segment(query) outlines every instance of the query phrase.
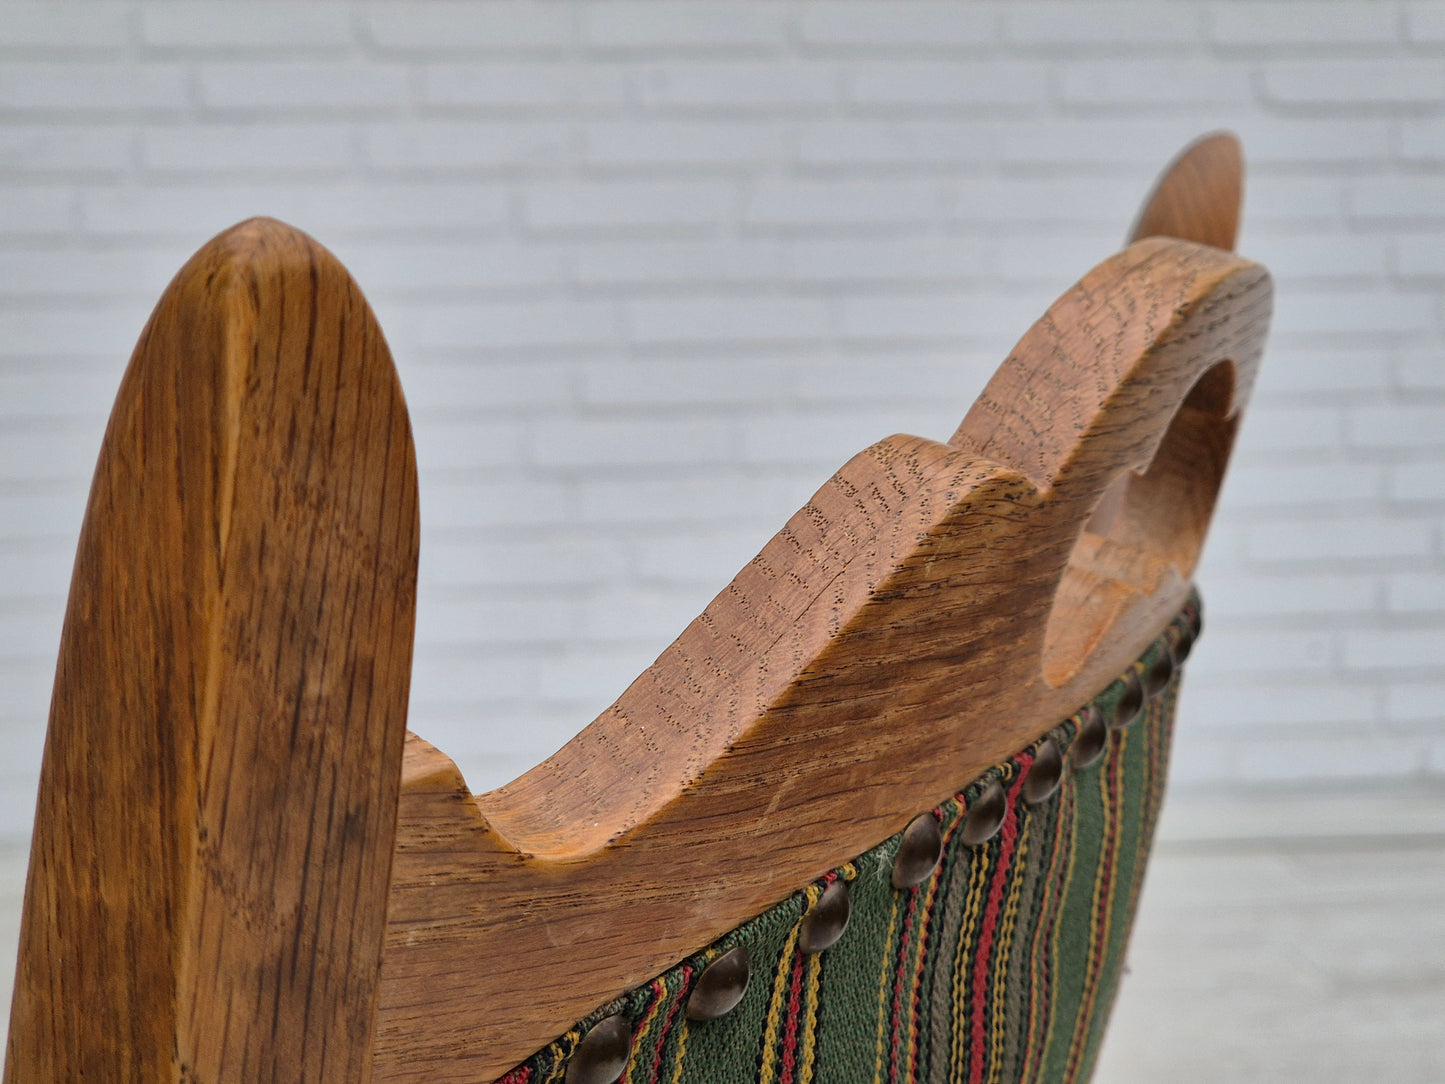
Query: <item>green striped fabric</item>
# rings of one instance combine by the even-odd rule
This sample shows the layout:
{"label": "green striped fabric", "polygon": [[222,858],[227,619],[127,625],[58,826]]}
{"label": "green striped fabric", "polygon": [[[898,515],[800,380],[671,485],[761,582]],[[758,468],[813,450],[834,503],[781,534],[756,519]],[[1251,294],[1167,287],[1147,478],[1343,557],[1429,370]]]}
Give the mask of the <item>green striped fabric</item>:
{"label": "green striped fabric", "polygon": [[[570,1055],[595,1023],[619,1013],[632,1029],[631,1057],[620,1079],[628,1084],[1013,1084],[1088,1081],[1112,1004],[1162,796],[1172,732],[1177,673],[1132,726],[1112,731],[1104,756],[1082,769],[1067,757],[1084,711],[1061,723],[1050,735],[1067,752],[1064,784],[1039,805],[1026,804],[1020,792],[1039,742],[992,769],[935,810],[943,830],[943,858],[931,878],[911,889],[894,889],[890,875],[902,835],[891,838],[736,929],[696,955],[597,1011],[501,1079],[501,1084],[563,1084]],[[746,946],[752,962],[751,980],[741,1004],[719,1019],[699,1022],[685,1018],[686,997],[707,965],[737,945]],[[821,953],[806,956],[797,947],[800,919],[830,883],[848,881],[852,920],[841,940]],[[997,778],[1010,798],[1003,828],[987,843],[969,847],[959,831],[970,804]],[[1199,603],[1197,596],[1132,668],[1137,682],[1167,653],[1182,659],[1198,630]],[[1126,689],[1126,673],[1092,703],[1110,719]]]}

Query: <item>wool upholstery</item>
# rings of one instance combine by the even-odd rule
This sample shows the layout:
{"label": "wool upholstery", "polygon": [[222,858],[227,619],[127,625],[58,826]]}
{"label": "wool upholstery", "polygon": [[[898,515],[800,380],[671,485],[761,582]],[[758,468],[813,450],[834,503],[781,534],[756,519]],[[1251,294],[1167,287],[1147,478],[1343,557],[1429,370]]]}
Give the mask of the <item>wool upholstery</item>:
{"label": "wool upholstery", "polygon": [[[1050,732],[1067,754],[1064,782],[1038,806],[1023,801],[1022,785],[1042,738],[973,781],[934,810],[943,830],[944,854],[933,876],[911,889],[894,889],[890,877],[901,833],[827,874],[659,976],[597,1010],[502,1078],[499,1084],[562,1084],[571,1053],[596,1022],[619,1013],[634,1030],[630,1059],[620,1079],[627,1084],[1017,1084],[1088,1081],[1114,998],[1162,798],[1179,677],[1177,673],[1132,726],[1113,732],[1104,756],[1079,770],[1067,758],[1083,709]],[[707,965],[737,945],[746,945],[752,961],[751,980],[742,1002],[724,1017],[700,1022],[685,1018],[686,997]],[[851,921],[841,940],[821,953],[805,956],[797,947],[800,919],[834,880],[849,882]],[[959,832],[970,805],[995,778],[1010,797],[1002,829],[987,843],[968,847]],[[1182,656],[1198,628],[1200,604],[1195,594],[1163,635],[1133,665],[1140,679],[1166,650]],[[1122,676],[1092,702],[1109,718],[1126,688]]]}

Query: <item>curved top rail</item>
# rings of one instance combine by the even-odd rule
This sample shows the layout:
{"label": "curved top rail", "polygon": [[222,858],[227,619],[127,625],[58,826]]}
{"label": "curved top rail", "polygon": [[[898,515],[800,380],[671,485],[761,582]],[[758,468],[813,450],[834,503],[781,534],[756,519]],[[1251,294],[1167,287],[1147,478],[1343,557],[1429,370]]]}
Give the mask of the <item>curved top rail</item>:
{"label": "curved top rail", "polygon": [[[881,617],[877,609],[897,578],[928,548],[920,532],[959,533],[959,522],[1003,499],[1004,525],[970,540],[972,557],[987,569],[1019,568],[1018,583],[1027,585],[1044,559],[1038,538],[1062,532],[1071,547],[1116,477],[1127,471],[1144,472],[1191,391],[1216,364],[1229,363],[1228,392],[1202,412],[1208,424],[1227,425],[1247,398],[1260,357],[1270,298],[1268,274],[1245,259],[1183,242],[1152,238],[1107,260],[1066,293],[1026,335],[979,398],[948,446],[908,436],[891,437],[849,461],[607,712],[543,764],[478,800],[489,821],[521,853],[559,858],[585,855],[624,839],[721,770],[727,760],[760,745],[787,747],[804,737],[781,707],[815,676],[820,658]],[[1152,630],[1095,665],[1096,685],[1068,690],[1069,702],[1082,702],[1152,638]],[[1044,632],[1028,628],[1029,606],[1015,605],[1008,640],[1021,645]],[[978,603],[961,582],[951,586],[950,621]],[[1042,577],[1051,593],[1066,565],[1062,557]],[[790,756],[789,771],[807,771],[809,766]],[[893,673],[871,678],[892,690]]]}
{"label": "curved top rail", "polygon": [[[1026,335],[952,445],[901,435],[881,441],[846,463],[612,707],[545,763],[473,802],[447,759],[418,740],[408,750],[377,1044],[378,1069],[390,1080],[460,1080],[503,1071],[595,1006],[710,941],[812,877],[859,853],[1064,718],[1121,672],[1163,627],[1139,618],[1183,603],[1188,584],[1178,576],[1130,591],[1080,661],[1049,671],[1047,633],[1079,543],[1119,472],[1130,474],[1165,446],[1170,417],[1199,408],[1210,419],[1237,414],[1251,383],[1267,324],[1271,285],[1263,268],[1219,249],[1159,237],[1135,244],[1092,270]],[[479,998],[489,1007],[483,1035],[455,1024]],[[1044,459],[1029,456],[1013,438],[1028,429],[1045,439]],[[646,929],[626,917],[642,910]]]}

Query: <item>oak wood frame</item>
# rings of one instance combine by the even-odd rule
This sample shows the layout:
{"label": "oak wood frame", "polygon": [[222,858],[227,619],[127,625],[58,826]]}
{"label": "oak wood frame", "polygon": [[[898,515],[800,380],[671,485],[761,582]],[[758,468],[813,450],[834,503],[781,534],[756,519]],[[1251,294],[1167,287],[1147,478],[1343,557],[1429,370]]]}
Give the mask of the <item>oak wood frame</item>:
{"label": "oak wood frame", "polygon": [[448,757],[405,730],[417,548],[415,457],[395,372],[370,312],[344,269],[314,241],[276,222],[246,222],[206,245],[168,288],[135,352],[106,435],[77,558],[47,737],[5,1080],[473,1081],[497,1076],[598,1004],[668,966],[829,868],[856,855],[1059,721],[1127,666],[1182,603],[1260,356],[1272,298],[1267,272],[1232,253],[1241,184],[1237,144],[1219,135],[1194,146],[1167,171],[1136,224],[1137,241],[1087,274],[1025,335],[948,443],[894,435],[847,462],[608,711],[553,757],[503,788],[474,798]]}

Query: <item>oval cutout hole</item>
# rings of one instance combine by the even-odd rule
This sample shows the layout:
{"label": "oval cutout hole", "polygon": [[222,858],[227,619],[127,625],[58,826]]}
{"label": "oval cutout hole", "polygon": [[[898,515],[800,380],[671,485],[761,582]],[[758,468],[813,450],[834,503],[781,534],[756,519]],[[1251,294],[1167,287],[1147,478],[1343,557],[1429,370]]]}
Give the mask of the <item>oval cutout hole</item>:
{"label": "oval cutout hole", "polygon": [[1175,414],[1146,471],[1125,470],[1107,486],[1075,544],[1057,590],[1045,635],[1043,676],[1052,687],[1060,687],[1076,676],[1125,614],[1173,603],[1174,589],[1188,582],[1195,569],[1234,439],[1238,419],[1227,416],[1234,397],[1235,366],[1223,360],[1210,368],[1195,384]]}

